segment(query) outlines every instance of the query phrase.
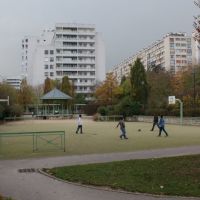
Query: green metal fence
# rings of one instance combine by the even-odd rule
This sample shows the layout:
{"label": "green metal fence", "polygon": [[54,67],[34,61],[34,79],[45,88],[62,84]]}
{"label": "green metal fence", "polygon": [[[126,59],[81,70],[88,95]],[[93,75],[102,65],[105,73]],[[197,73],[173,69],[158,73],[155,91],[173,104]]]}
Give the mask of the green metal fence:
{"label": "green metal fence", "polygon": [[39,146],[39,142],[43,141],[42,145],[48,145],[63,150],[64,152],[66,151],[65,146],[65,131],[43,131],[41,132],[20,132],[0,133],[0,152],[1,154],[1,149],[3,145],[3,138],[18,137],[28,137],[32,138],[32,151],[35,152],[39,151],[41,147]]}

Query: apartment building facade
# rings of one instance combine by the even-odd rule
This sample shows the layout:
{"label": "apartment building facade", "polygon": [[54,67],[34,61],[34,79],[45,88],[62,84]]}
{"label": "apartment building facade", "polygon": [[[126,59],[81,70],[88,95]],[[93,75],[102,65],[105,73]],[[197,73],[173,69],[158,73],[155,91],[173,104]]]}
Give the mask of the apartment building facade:
{"label": "apartment building facade", "polygon": [[157,41],[152,44],[146,48],[145,48],[134,55],[125,60],[121,63],[113,68],[112,72],[116,75],[118,82],[120,82],[122,77],[124,76],[128,76],[130,73],[130,65],[134,63],[137,58],[140,58],[146,70],[147,70],[152,67],[157,66],[158,66],[174,74],[188,66],[195,64],[194,41],[192,37],[187,35],[186,33],[169,33],[163,37],[163,39]]}
{"label": "apartment building facade", "polygon": [[63,76],[68,76],[75,88],[76,93],[81,93],[89,96],[92,93],[97,82],[105,80],[105,46],[101,34],[96,32],[95,25],[76,24],[56,23],[54,30],[45,30],[40,37],[25,37],[22,41],[22,74],[26,76],[28,83],[34,86],[36,85],[43,84],[45,79],[48,77],[55,80],[61,80]]}
{"label": "apartment building facade", "polygon": [[13,87],[18,90],[20,90],[22,79],[22,77],[18,76],[13,77],[15,76],[11,77],[7,77],[5,80],[6,84],[7,84]]}

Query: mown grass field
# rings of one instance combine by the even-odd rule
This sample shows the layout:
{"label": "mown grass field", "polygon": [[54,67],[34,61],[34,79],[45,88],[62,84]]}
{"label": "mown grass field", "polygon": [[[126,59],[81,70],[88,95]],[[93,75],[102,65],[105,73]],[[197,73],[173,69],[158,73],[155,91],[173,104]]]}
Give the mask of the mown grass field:
{"label": "mown grass field", "polygon": [[46,171],[52,175],[64,180],[81,183],[83,184],[107,187],[115,189],[119,189],[131,192],[149,193],[153,194],[162,195],[185,196],[191,196],[200,197],[200,155],[196,155],[194,156],[187,156],[168,158],[153,159],[137,160],[132,160],[119,162],[115,162],[99,164],[95,164],[72,166],[56,168],[51,169]]}
{"label": "mown grass field", "polygon": [[[36,120],[26,121],[10,122],[6,124],[0,125],[0,133],[11,132],[22,132],[45,131],[65,130],[66,134],[66,153],[55,149],[50,145],[45,146],[45,141],[41,141],[39,145],[39,151],[34,153],[32,151],[32,137],[19,137],[1,138],[0,155],[0,159],[19,158],[43,156],[73,155],[101,153],[119,152],[123,152],[143,150],[173,147],[187,146],[192,145],[200,145],[200,131],[199,127],[189,126],[170,125],[166,125],[166,129],[169,133],[169,137],[165,138],[163,133],[162,137],[157,137],[158,133],[158,129],[156,127],[153,133],[150,130],[153,124],[149,123],[127,122],[126,125],[128,140],[120,140],[119,135],[119,129],[115,128],[118,122],[96,122],[83,119],[83,128],[84,134],[75,134],[76,126],[76,120]],[[141,128],[141,132],[137,131]]]}

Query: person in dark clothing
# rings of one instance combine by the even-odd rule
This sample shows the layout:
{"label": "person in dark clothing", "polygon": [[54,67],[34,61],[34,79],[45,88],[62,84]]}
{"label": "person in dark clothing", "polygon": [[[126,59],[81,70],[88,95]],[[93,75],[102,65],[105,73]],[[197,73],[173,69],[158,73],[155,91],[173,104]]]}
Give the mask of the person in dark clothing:
{"label": "person in dark clothing", "polygon": [[157,136],[161,136],[162,131],[164,131],[166,135],[167,138],[168,134],[165,129],[165,121],[162,115],[161,116],[158,124],[159,126],[159,135]]}
{"label": "person in dark clothing", "polygon": [[116,129],[119,125],[120,127],[121,135],[120,136],[121,140],[124,136],[124,139],[128,139],[126,135],[126,131],[125,126],[124,119],[121,117],[119,122],[117,126],[116,125]]}
{"label": "person in dark clothing", "polygon": [[158,116],[156,114],[153,119],[153,125],[151,131],[153,131],[155,126],[156,124],[159,129],[158,123],[159,119],[158,121]]}

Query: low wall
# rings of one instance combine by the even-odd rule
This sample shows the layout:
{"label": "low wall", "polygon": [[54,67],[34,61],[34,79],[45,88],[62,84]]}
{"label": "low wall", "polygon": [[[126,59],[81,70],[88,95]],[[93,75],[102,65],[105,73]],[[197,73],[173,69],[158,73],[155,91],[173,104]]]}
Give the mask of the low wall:
{"label": "low wall", "polygon": [[[133,117],[129,117],[128,116],[127,121],[131,121],[146,122],[152,123],[153,121],[153,116],[135,116]],[[196,126],[200,125],[200,117],[184,117],[183,120],[183,125],[198,125]],[[164,116],[164,117],[166,124],[180,124],[180,118],[178,117]]]}

